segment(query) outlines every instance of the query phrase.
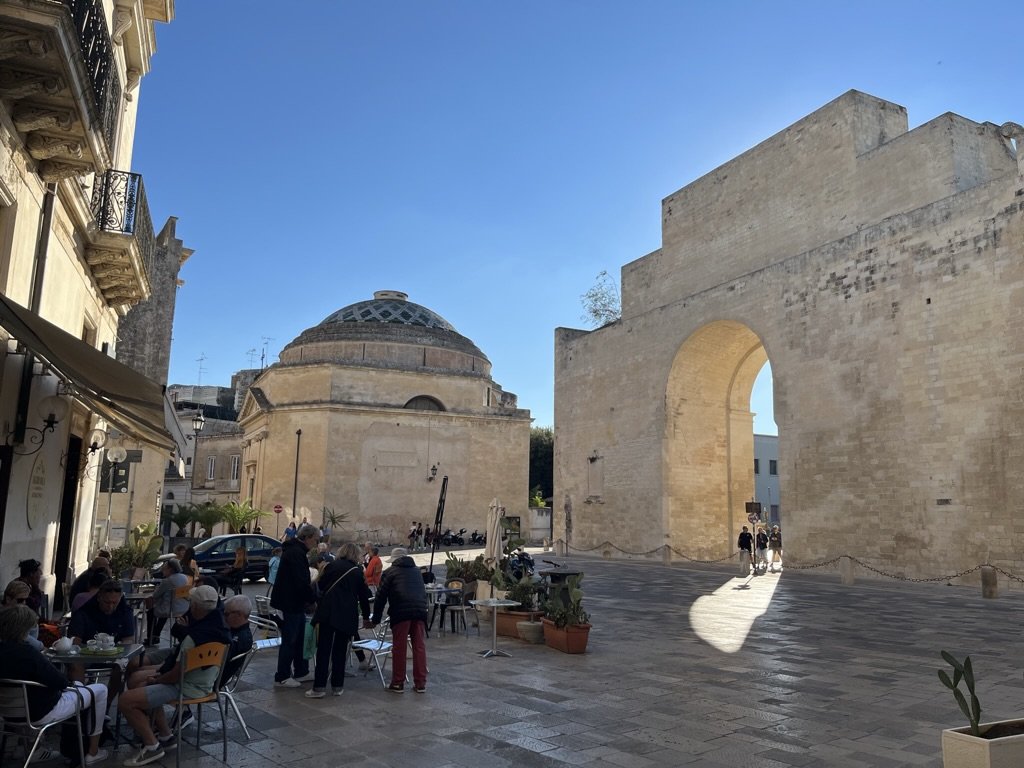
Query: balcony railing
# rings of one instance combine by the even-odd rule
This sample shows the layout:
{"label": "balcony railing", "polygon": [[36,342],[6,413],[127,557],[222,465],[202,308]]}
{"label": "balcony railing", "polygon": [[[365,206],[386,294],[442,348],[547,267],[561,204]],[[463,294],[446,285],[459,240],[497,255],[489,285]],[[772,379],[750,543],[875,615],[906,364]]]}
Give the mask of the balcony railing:
{"label": "balcony railing", "polygon": [[96,177],[91,206],[99,231],[131,235],[136,238],[143,263],[148,275],[152,273],[155,244],[155,236],[142,177],[140,174],[125,171],[109,170],[101,176]]}
{"label": "balcony railing", "polygon": [[101,0],[62,0],[70,8],[79,40],[82,56],[87,69],[92,89],[92,99],[100,119],[102,133],[111,151],[115,145],[115,139],[122,89],[115,66],[112,41],[109,32]]}

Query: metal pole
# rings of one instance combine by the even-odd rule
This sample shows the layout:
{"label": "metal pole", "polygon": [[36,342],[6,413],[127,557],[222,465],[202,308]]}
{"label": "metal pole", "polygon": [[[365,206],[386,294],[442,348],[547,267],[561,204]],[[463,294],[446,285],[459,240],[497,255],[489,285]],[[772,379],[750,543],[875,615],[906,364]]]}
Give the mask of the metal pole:
{"label": "metal pole", "polygon": [[109,535],[111,523],[112,503],[112,497],[114,480],[117,464],[116,462],[111,462],[111,467],[108,480],[108,507],[106,523],[105,542],[104,548],[109,548]]}
{"label": "metal pole", "polygon": [[297,491],[299,467],[300,450],[302,430],[298,429],[296,432],[296,444],[295,467],[292,507],[292,516],[297,518]]}

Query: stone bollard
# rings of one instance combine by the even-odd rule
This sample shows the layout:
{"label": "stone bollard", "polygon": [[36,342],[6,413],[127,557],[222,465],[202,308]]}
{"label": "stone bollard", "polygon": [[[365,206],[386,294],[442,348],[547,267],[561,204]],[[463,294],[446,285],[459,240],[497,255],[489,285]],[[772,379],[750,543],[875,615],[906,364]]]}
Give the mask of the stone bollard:
{"label": "stone bollard", "polygon": [[740,551],[739,556],[739,572],[741,576],[745,577],[751,574],[750,563],[750,559],[749,554],[745,551]]}
{"label": "stone bollard", "polygon": [[672,548],[668,545],[663,546],[663,565],[672,565]]}
{"label": "stone bollard", "polygon": [[560,539],[555,542],[556,555],[561,557],[565,557],[566,543]]}
{"label": "stone bollard", "polygon": [[847,586],[851,586],[855,584],[854,567],[852,559],[847,556],[843,556],[840,563],[840,569],[841,583]]}
{"label": "stone bollard", "polygon": [[998,595],[998,582],[997,573],[994,567],[986,565],[981,567],[981,574],[982,596],[985,599],[995,599]]}
{"label": "stone bollard", "polygon": [[544,537],[543,542],[543,552],[549,552],[550,550],[550,540]]}

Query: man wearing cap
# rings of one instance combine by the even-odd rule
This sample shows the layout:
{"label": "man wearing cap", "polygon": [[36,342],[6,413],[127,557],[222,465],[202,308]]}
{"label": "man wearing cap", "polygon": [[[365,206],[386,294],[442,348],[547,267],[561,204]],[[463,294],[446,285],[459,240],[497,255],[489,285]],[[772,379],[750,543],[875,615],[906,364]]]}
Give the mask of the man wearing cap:
{"label": "man wearing cap", "polygon": [[389,561],[390,567],[383,573],[375,598],[371,623],[375,627],[380,623],[386,603],[393,637],[392,660],[392,681],[388,690],[397,693],[403,693],[406,673],[406,656],[407,638],[411,641],[413,652],[413,680],[415,693],[424,693],[426,689],[427,665],[425,641],[428,604],[424,581],[419,569],[405,548],[393,548]]}
{"label": "man wearing cap", "polygon": [[[166,749],[174,744],[174,737],[168,726],[163,706],[177,701],[179,695],[180,655],[207,642],[229,643],[230,639],[217,591],[208,584],[191,589],[189,599],[191,609],[183,622],[187,628],[184,638],[176,651],[158,667],[143,667],[133,674],[129,682],[129,690],[120,696],[118,706],[128,723],[142,740],[142,747],[136,756],[125,761],[124,766],[141,766],[163,759]],[[188,672],[181,684],[181,691],[187,698],[204,696],[211,690],[219,671],[218,667],[212,666]],[[149,724],[151,711],[156,732]]]}
{"label": "man wearing cap", "polygon": [[271,606],[282,612],[281,634],[275,683],[275,688],[302,688],[301,682],[310,678],[309,661],[303,654],[307,610],[315,601],[309,570],[308,553],[318,545],[320,532],[316,526],[304,522],[297,530],[294,538],[286,539],[282,546],[281,559],[271,596]]}

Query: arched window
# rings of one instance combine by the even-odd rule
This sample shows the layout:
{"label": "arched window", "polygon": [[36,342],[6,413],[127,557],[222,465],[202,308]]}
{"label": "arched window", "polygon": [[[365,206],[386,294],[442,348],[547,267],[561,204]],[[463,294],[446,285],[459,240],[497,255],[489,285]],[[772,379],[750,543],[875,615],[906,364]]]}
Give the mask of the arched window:
{"label": "arched window", "polygon": [[421,395],[411,399],[405,404],[404,408],[413,410],[434,411],[445,411],[446,409],[441,402],[432,397]]}

